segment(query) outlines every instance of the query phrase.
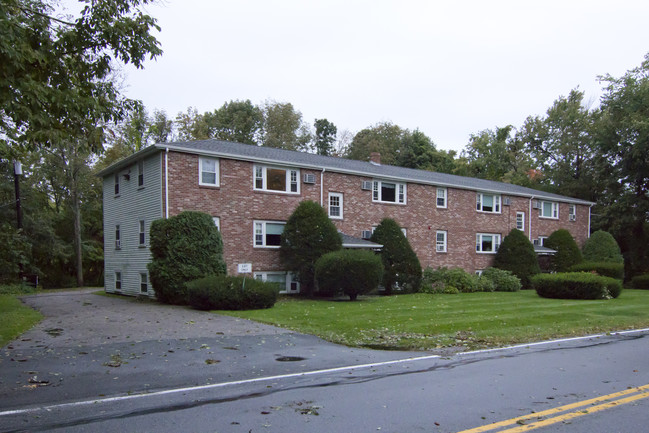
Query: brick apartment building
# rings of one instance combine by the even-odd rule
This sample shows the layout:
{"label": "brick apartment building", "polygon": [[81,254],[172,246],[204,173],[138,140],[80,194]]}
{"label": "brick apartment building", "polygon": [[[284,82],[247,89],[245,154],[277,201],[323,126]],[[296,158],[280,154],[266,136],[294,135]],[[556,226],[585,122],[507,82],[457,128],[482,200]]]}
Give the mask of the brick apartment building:
{"label": "brick apartment building", "polygon": [[513,228],[521,229],[541,250],[544,238],[559,228],[568,229],[579,245],[583,245],[590,232],[590,202],[505,183],[385,165],[381,165],[377,154],[368,162],[213,140],[158,144],[146,148],[100,172],[103,178],[105,291],[134,295],[154,295],[150,285],[146,266],[150,259],[149,244],[149,228],[152,220],[172,216],[187,210],[198,210],[210,214],[221,231],[224,244],[224,256],[229,274],[237,274],[238,264],[251,264],[254,277],[282,283],[289,294],[299,291],[299,284],[284,270],[279,258],[278,247],[283,225],[301,200],[311,200],[321,203],[340,232],[345,234],[345,246],[361,246],[384,217],[394,218],[401,226],[423,267],[460,267],[470,272],[477,272],[489,266],[502,239]]}

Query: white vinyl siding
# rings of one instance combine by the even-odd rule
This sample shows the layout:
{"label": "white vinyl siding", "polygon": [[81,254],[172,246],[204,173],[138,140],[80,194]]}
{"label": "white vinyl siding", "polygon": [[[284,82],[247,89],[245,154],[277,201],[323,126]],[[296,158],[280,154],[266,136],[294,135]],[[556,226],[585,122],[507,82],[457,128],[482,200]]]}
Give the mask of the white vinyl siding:
{"label": "white vinyl siding", "polygon": [[280,244],[281,236],[284,230],[285,222],[263,221],[254,221],[254,247],[259,248],[279,248]]}
{"label": "white vinyl siding", "polygon": [[372,198],[373,202],[388,203],[406,204],[406,184],[404,183],[375,180],[373,183],[373,193]]}
{"label": "white vinyl siding", "polygon": [[497,194],[493,194],[477,193],[476,198],[476,210],[481,212],[496,213],[501,213],[501,196]]}
{"label": "white vinyl siding", "polygon": [[439,230],[441,231],[436,231],[436,252],[443,253],[447,252],[447,231],[443,231]]}
{"label": "white vinyl siding", "polygon": [[254,165],[253,170],[253,189],[257,190],[293,194],[300,194],[300,172],[298,169],[284,168],[261,165]]}
{"label": "white vinyl siding", "polygon": [[214,186],[218,187],[220,185],[219,164],[219,160],[215,158],[199,157],[199,185],[206,186]]}
{"label": "white vinyl siding", "polygon": [[481,253],[488,253],[495,254],[500,246],[501,240],[501,234],[479,233],[476,236],[476,252]]}
{"label": "white vinyl siding", "polygon": [[334,193],[330,192],[328,199],[328,214],[330,218],[335,219],[343,219],[343,193]]}
{"label": "white vinyl siding", "polygon": [[559,205],[557,202],[545,201],[541,201],[540,204],[539,215],[541,218],[558,219],[559,217]]}

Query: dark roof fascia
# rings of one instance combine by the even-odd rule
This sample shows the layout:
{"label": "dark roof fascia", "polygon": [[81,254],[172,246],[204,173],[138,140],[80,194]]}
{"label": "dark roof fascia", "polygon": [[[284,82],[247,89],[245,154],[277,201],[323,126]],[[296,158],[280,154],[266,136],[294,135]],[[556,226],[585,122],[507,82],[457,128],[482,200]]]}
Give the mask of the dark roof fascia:
{"label": "dark roof fascia", "polygon": [[164,149],[164,146],[159,148],[159,145],[153,145],[145,148],[125,158],[114,163],[95,174],[99,177],[104,177],[131,165],[138,160],[150,154],[153,154],[160,151]]}

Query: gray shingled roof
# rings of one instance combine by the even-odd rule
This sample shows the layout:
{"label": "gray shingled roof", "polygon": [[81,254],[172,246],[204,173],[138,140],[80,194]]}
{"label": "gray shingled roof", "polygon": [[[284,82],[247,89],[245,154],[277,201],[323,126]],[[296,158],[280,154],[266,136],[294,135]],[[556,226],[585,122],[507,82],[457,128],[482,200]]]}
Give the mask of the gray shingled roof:
{"label": "gray shingled roof", "polygon": [[342,240],[342,244],[343,248],[361,248],[382,249],[383,245],[364,239],[348,235],[339,231]]}
{"label": "gray shingled roof", "polygon": [[[371,178],[378,178],[473,190],[544,199],[589,205],[594,204],[591,202],[506,183],[429,171],[412,169],[388,165],[379,165],[369,162],[325,156],[302,152],[222,141],[213,139],[196,141],[161,144],[150,146],[162,150],[167,148],[171,150],[208,155],[305,168],[354,174]],[[151,152],[152,148],[147,148],[126,159],[111,166],[99,173],[103,176],[132,162],[145,152]]]}

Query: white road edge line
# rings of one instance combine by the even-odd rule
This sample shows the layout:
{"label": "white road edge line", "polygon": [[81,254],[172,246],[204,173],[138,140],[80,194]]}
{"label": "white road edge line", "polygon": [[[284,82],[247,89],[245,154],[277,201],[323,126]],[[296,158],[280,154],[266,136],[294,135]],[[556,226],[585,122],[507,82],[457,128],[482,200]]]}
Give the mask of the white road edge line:
{"label": "white road edge line", "polygon": [[[215,384],[170,389],[148,393],[121,396],[79,401],[46,406],[4,411],[0,412],[0,417],[4,416],[28,414],[37,412],[86,406],[104,403],[109,403],[132,400],[148,397],[152,397],[211,389],[269,381],[298,377],[304,377],[337,372],[385,366],[441,358],[441,355],[426,355],[428,356],[414,357],[382,362],[340,367],[296,373],[255,378]],[[529,343],[499,348],[462,352],[453,356],[459,356],[510,350],[573,341],[609,336],[622,335],[645,332],[649,332],[649,327],[644,329],[632,330],[561,339]]]}

